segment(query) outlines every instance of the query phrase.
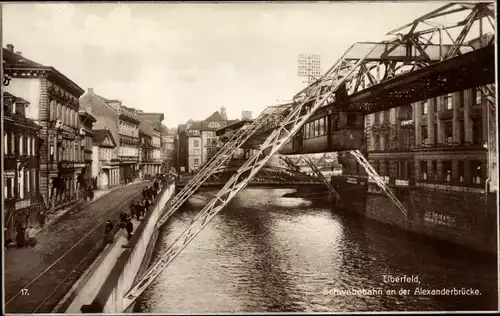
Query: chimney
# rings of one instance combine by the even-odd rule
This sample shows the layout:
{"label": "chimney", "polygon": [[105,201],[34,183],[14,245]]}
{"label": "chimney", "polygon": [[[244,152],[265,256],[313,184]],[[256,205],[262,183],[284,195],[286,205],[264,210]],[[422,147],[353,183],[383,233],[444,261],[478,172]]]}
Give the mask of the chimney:
{"label": "chimney", "polygon": [[11,44],[7,44],[6,47],[9,52],[14,53],[14,46]]}
{"label": "chimney", "polygon": [[93,93],[93,91],[94,93],[93,88],[88,88],[88,93]]}
{"label": "chimney", "polygon": [[223,105],[221,108],[220,114],[221,112],[221,115],[225,118],[223,119],[227,120],[226,112],[226,109]]}

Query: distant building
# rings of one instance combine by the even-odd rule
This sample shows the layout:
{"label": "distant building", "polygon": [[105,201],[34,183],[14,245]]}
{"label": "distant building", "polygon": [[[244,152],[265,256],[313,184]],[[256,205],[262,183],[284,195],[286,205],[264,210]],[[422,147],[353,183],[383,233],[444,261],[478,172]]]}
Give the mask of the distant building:
{"label": "distant building", "polygon": [[213,153],[216,148],[218,140],[215,131],[220,128],[236,122],[238,120],[227,120],[225,107],[222,107],[220,113],[218,110],[202,121],[194,121],[190,120],[185,124],[179,125],[178,132],[178,151],[179,157],[178,161],[179,167],[179,172],[193,172],[199,169]]}
{"label": "distant building", "polygon": [[252,111],[242,111],[241,118],[241,120],[252,120]]}
{"label": "distant building", "polygon": [[162,172],[166,172],[176,165],[176,132],[172,130],[169,130],[166,126],[162,125],[162,131],[161,135],[162,139],[161,146],[161,158],[163,167]]}
{"label": "distant building", "polygon": [[93,114],[97,120],[95,129],[109,129],[118,145],[118,156],[120,160],[120,182],[129,181],[137,176],[139,160],[139,115],[136,109],[124,106],[121,101],[107,99],[95,93],[91,87],[80,99],[80,105],[82,109],[90,108]]}
{"label": "distant building", "polygon": [[42,130],[40,136],[43,142],[38,152],[40,156],[40,172],[39,177],[40,193],[48,207],[54,210],[68,206],[76,202],[78,198],[77,179],[85,165],[81,158],[81,152],[79,127],[79,104],[78,99],[85,91],[74,82],[54,68],[40,64],[28,59],[20,52],[15,52],[13,45],[9,44],[3,51],[4,72],[12,78],[8,86],[2,87],[6,91],[29,102],[30,106],[26,111],[25,116],[41,126]]}
{"label": "distant building", "polygon": [[104,188],[112,187],[120,184],[120,178],[119,169],[120,161],[118,157],[118,148],[117,143],[109,129],[100,129],[98,130],[93,130],[93,137],[92,142],[93,146],[92,155],[92,162],[91,175],[99,189]]}
{"label": "distant building", "polygon": [[79,160],[85,164],[85,166],[82,170],[81,174],[79,175],[78,182],[80,184],[80,188],[83,189],[93,184],[92,179],[92,152],[93,148],[92,137],[92,132],[93,126],[96,120],[91,113],[86,111],[81,110],[79,111],[80,125],[80,152],[81,156]]}
{"label": "distant building", "polygon": [[139,127],[140,138],[141,142],[140,162],[139,173],[139,177],[142,178],[147,175],[150,176],[154,176],[158,173],[160,173],[161,163],[161,131],[154,127],[148,122],[141,120]]}
{"label": "distant building", "polygon": [[5,238],[14,240],[16,230],[19,225],[27,226],[36,223],[38,213],[43,207],[39,204],[43,201],[39,198],[40,193],[39,186],[39,155],[38,155],[40,143],[38,136],[41,127],[25,116],[29,102],[21,98],[15,96],[7,92],[3,92],[4,100],[3,108],[4,118],[4,139],[3,143],[4,151],[4,184],[3,203],[5,212],[4,216],[6,232]]}

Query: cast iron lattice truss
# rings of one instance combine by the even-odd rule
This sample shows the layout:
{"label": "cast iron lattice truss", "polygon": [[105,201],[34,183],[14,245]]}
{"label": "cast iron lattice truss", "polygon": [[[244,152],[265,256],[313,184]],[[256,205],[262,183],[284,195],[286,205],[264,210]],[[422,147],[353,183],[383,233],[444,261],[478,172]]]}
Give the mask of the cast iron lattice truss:
{"label": "cast iron lattice truss", "polygon": [[[388,33],[387,35],[397,35],[396,39],[387,43],[357,43],[350,47],[343,62],[347,64],[356,63],[362,54],[375,44],[376,48],[362,63],[351,80],[346,81],[346,85],[340,89],[335,106],[345,111],[354,111],[371,113],[429,98],[437,93],[444,94],[494,82],[495,78],[494,47],[494,3],[451,3],[418,18],[412,22]],[[332,82],[325,81],[323,77],[297,94],[295,100],[302,98],[318,85],[331,86]],[[443,67],[435,67],[430,75],[423,71],[427,66],[443,62]],[[465,59],[461,59],[460,63],[451,60],[462,55],[470,55]],[[418,78],[406,78],[411,73],[419,73]],[[445,73],[453,70],[453,81]],[[443,19],[447,25],[440,24],[438,19]]]}
{"label": "cast iron lattice truss", "polygon": [[299,166],[296,165],[289,157],[282,155],[281,154],[280,159],[284,161],[284,163],[292,169],[297,171],[298,172],[302,172],[302,171]]}
{"label": "cast iron lattice truss", "polygon": [[329,181],[326,179],[322,173],[312,161],[310,157],[307,155],[301,155],[301,156],[306,163],[313,171],[321,181],[322,182],[326,185],[328,189],[337,199],[338,200],[340,200],[340,196],[337,191],[333,188]]}
{"label": "cast iron lattice truss", "polygon": [[173,199],[170,207],[166,213],[157,223],[157,227],[161,227],[180,206],[195,192],[199,189],[199,188],[209,177],[223,168],[224,163],[230,158],[234,151],[238,148],[255,133],[261,130],[263,127],[283,119],[283,112],[275,112],[263,113],[250,124],[245,127],[240,129],[234,133],[230,137],[217,152],[217,153],[210,158],[189,182]]}
{"label": "cast iron lattice truss", "polygon": [[[126,293],[122,306],[123,310],[129,307],[137,298],[187,245],[233,197],[247,185],[249,181],[264,165],[303,125],[319,108],[335,102],[341,108],[347,96],[347,91],[363,88],[363,82],[369,81],[372,86],[395,77],[401,69],[410,67],[410,71],[423,67],[428,64],[455,57],[471,49],[478,49],[491,44],[491,39],[485,43],[481,38],[476,44],[463,45],[466,36],[469,32],[473,23],[479,19],[493,16],[492,5],[483,3],[473,4],[464,4],[460,3],[447,5],[424,16],[414,21],[410,30],[406,35],[399,35],[398,39],[388,42],[372,44],[361,43],[366,53],[361,54],[355,51],[356,45],[352,46],[320,79],[295,96],[295,101],[288,114],[276,129],[272,131],[256,153],[244,163],[212,200],[208,203],[192,221],[191,226],[181,235],[174,242],[158,261],[153,264],[139,281]],[[432,34],[436,32],[448,34],[448,30],[457,26],[432,26],[430,30],[417,32],[415,30],[417,25],[433,17],[441,16],[466,10],[470,10],[471,14],[461,23],[457,23],[464,28],[449,47],[440,43],[437,55],[431,51],[436,49],[430,43],[433,38],[428,38],[427,42],[421,39],[427,34]],[[374,63],[377,70],[381,64],[385,67],[385,75],[376,77],[372,73],[374,67],[369,63]],[[375,180],[380,185],[384,185],[377,173],[369,168]],[[382,47],[382,54],[374,53]],[[407,97],[403,94],[396,97],[403,98]],[[447,10],[455,6],[459,6],[452,10]],[[354,156],[361,160],[354,151]],[[404,50],[397,48],[403,46]]]}
{"label": "cast iron lattice truss", "polygon": [[[174,241],[172,245],[157,262],[152,265],[145,274],[124,297],[123,308],[130,306],[135,300],[147,287],[189,243],[232,198],[247,185],[249,181],[280,148],[294,135],[313,114],[316,110],[325,104],[330,98],[335,96],[337,90],[354,72],[364,59],[349,67],[342,63],[344,55],[336,64],[330,73],[334,78],[335,85],[329,90],[321,90],[317,88],[310,90],[311,96],[293,107],[290,112],[277,128],[273,130],[266,140],[251,158],[245,162],[217,194],[200,212],[192,221],[190,227]],[[371,53],[371,49],[366,55]]]}

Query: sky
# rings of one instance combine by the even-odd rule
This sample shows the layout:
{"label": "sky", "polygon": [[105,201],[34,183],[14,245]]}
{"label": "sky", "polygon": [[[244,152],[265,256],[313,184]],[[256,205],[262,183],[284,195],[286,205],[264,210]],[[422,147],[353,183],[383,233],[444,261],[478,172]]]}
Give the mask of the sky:
{"label": "sky", "polygon": [[280,101],[289,100],[306,85],[297,74],[297,55],[303,53],[321,55],[321,70],[325,72],[347,48],[356,42],[384,40],[387,32],[443,5],[441,2],[401,3],[324,3],[233,3],[215,4],[201,3],[99,4],[53,3],[49,4],[23,3],[3,5],[3,45],[11,44],[27,58],[59,70],[84,89],[93,88],[96,93],[110,99],[121,99],[124,105],[148,112],[159,112],[165,115],[164,124],[171,128],[190,120],[203,120],[222,106],[226,107],[229,119],[241,118],[241,111],[252,111],[254,118],[266,107]]}

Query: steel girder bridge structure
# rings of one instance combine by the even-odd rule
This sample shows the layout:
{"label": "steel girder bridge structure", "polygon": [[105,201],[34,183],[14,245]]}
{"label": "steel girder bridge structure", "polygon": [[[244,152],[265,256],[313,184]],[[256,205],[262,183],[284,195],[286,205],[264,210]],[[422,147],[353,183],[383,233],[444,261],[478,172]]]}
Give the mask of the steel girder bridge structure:
{"label": "steel girder bridge structure", "polygon": [[[313,184],[320,184],[323,182],[317,177],[313,177],[295,169],[297,168],[268,166],[261,169],[259,173],[248,183],[258,185],[264,185],[268,183],[281,184],[285,185],[290,184],[304,183]],[[225,184],[229,179],[247,160],[243,158],[234,158],[228,161],[221,166],[213,170],[208,178],[199,185],[205,184],[209,185],[218,184]],[[177,187],[182,187],[189,184],[192,179],[188,177],[187,181],[182,180],[179,184],[175,183]]]}
{"label": "steel girder bridge structure", "polygon": [[[184,189],[175,196],[170,208],[157,224],[161,227],[169,218],[210,175],[227,160],[236,148],[241,148],[260,135],[260,145],[252,144],[256,151],[236,172],[210,202],[192,220],[191,225],[124,295],[121,310],[126,310],[168,265],[231,199],[244,188],[274,154],[298,132],[314,113],[324,111],[353,112],[367,114],[461,90],[482,86],[492,113],[496,112],[495,75],[495,36],[483,31],[488,22],[494,31],[494,8],[492,3],[451,3],[425,15],[404,26],[389,33],[393,38],[386,41],[374,43],[357,43],[350,47],[323,76],[294,97],[294,102],[278,109],[264,111],[258,118],[234,131],[218,151],[200,170]],[[376,182],[391,197],[391,192],[358,149],[350,151]],[[473,26],[479,27],[476,39],[465,41],[473,32]],[[496,152],[496,139],[488,142],[489,152]],[[433,19],[446,16],[447,25],[437,24]],[[457,14],[467,15],[454,23],[450,17]],[[97,298],[93,303],[103,308],[105,303]],[[398,205],[402,212],[406,215],[403,205]],[[393,203],[400,204],[396,197]]]}

